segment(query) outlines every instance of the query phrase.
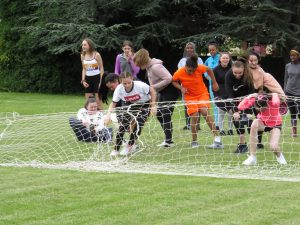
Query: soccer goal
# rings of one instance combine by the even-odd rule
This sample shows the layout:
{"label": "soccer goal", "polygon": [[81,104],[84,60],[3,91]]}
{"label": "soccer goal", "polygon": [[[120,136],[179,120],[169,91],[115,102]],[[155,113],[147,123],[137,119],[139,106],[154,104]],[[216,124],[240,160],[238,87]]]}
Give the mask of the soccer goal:
{"label": "soccer goal", "polygon": [[[76,115],[76,113],[64,113],[33,115],[20,115],[16,113],[0,113],[0,166],[26,166],[48,168],[64,168],[94,171],[124,172],[141,173],[168,174],[238,178],[265,179],[296,181],[300,181],[300,145],[299,138],[291,136],[290,114],[283,115],[280,147],[284,154],[288,165],[279,165],[269,147],[269,133],[264,133],[262,140],[265,147],[257,150],[258,163],[254,166],[245,166],[241,164],[247,157],[247,153],[240,154],[234,153],[239,141],[236,131],[233,126],[233,135],[222,136],[223,149],[211,149],[207,147],[213,143],[214,138],[203,117],[200,118],[200,129],[198,133],[199,148],[191,148],[191,131],[183,128],[186,124],[186,119],[184,113],[184,106],[182,102],[177,102],[172,118],[173,124],[173,139],[175,143],[175,147],[156,147],[165,139],[161,126],[155,117],[149,117],[138,140],[138,151],[131,155],[124,157],[111,158],[110,154],[114,146],[112,142],[88,142],[78,141],[69,124],[69,118]],[[118,124],[112,122],[111,126],[113,130],[114,140]],[[228,130],[225,116],[224,131]],[[246,139],[249,143],[249,134],[246,132]],[[125,134],[125,141],[129,136]]]}

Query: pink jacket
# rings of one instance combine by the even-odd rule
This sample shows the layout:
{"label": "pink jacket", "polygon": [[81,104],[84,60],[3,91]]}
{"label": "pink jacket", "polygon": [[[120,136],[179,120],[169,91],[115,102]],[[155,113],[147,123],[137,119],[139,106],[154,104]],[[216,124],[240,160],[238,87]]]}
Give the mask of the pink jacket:
{"label": "pink jacket", "polygon": [[[272,99],[268,101],[268,107],[257,115],[257,118],[261,120],[264,124],[265,126],[272,127],[283,124],[282,123],[282,118],[279,111],[280,103],[280,99],[277,93],[273,93],[272,95]],[[247,109],[251,107],[255,104],[256,98],[257,97],[246,97],[239,103],[238,108],[239,110],[243,110]]]}
{"label": "pink jacket", "polygon": [[162,61],[158,59],[152,58],[146,67],[146,68],[148,75],[148,79],[151,86],[158,92],[165,88],[167,86],[172,82],[172,76],[168,70],[163,66],[163,62]]}
{"label": "pink jacket", "polygon": [[277,93],[280,95],[284,95],[284,92],[282,88],[278,82],[271,74],[267,73],[260,67],[259,67],[255,69],[251,69],[252,74],[253,78],[254,88],[257,89],[260,87],[264,86],[265,87],[272,93]]}

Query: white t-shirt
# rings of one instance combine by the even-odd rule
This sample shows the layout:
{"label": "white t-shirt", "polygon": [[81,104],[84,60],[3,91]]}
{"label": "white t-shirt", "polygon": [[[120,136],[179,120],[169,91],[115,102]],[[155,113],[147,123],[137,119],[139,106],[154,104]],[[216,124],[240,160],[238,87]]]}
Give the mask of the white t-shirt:
{"label": "white t-shirt", "polygon": [[[95,131],[97,132],[105,128],[104,121],[105,117],[103,113],[99,111],[98,111],[94,114],[89,114],[88,110],[85,108],[83,108],[78,111],[77,116],[78,120],[80,120],[84,123],[86,123],[90,125],[94,125],[95,127]],[[89,130],[89,127],[86,128]]]}
{"label": "white t-shirt", "polygon": [[[184,67],[186,64],[187,58],[185,57],[181,59],[178,64],[178,69]],[[198,58],[198,64],[202,65],[203,63],[202,59],[199,57]]]}
{"label": "white t-shirt", "polygon": [[150,92],[150,86],[143,82],[139,81],[133,81],[133,85],[132,89],[128,92],[127,92],[122,84],[118,85],[114,92],[112,101],[116,103],[120,101],[121,100],[125,102],[125,104],[132,103],[143,103],[147,102],[151,99]]}

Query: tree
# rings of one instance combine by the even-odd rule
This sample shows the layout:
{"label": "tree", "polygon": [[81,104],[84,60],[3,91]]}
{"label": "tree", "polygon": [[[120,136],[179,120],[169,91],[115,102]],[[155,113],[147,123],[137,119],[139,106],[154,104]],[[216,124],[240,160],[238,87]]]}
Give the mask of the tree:
{"label": "tree", "polygon": [[299,43],[299,15],[296,14],[300,7],[298,1],[260,0],[245,1],[241,0],[144,0],[72,0],[37,0],[15,1],[1,0],[0,5],[0,47],[5,50],[0,53],[0,88],[10,90],[26,91],[69,92],[79,91],[81,87],[79,83],[81,68],[79,57],[80,45],[83,38],[88,37],[94,40],[103,57],[106,70],[112,71],[115,57],[123,40],[128,39],[132,41],[137,48],[144,47],[148,49],[152,56],[162,58],[172,72],[182,54],[182,48],[187,41],[192,41],[203,48],[209,40],[217,40],[221,45],[230,39],[235,42],[243,40],[276,45],[282,48],[288,48]]}
{"label": "tree", "polygon": [[212,30],[204,33],[194,35],[190,37],[186,37],[185,39],[190,38],[200,41],[206,38],[213,38],[218,39],[221,43],[229,37],[236,40],[245,40],[250,42],[254,42],[266,44],[272,44],[275,46],[288,49],[293,45],[299,44],[300,32],[299,8],[300,6],[299,2],[294,0],[290,1],[268,0],[254,0],[250,1],[236,0],[230,0],[226,1],[215,1],[217,12],[209,18],[211,18]]}

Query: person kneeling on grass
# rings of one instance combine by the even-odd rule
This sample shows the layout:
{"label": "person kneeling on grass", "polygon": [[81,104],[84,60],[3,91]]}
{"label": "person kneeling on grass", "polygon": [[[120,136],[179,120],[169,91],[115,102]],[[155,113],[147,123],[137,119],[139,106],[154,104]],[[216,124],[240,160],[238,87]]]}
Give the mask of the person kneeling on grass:
{"label": "person kneeling on grass", "polygon": [[[198,55],[193,55],[187,58],[185,67],[180,68],[174,73],[173,80],[172,84],[181,91],[184,97],[186,108],[187,106],[187,112],[191,119],[192,143],[192,148],[197,148],[199,145],[197,141],[197,122],[199,117],[199,113],[204,116],[207,123],[209,127],[212,131],[214,135],[214,143],[207,148],[223,148],[220,137],[216,129],[214,121],[212,117],[209,112],[210,105],[209,100],[209,94],[207,89],[203,81],[203,75],[206,71],[212,80],[213,84],[213,90],[216,91],[220,88],[219,87],[215,79],[213,71],[209,67],[202,65],[198,65]],[[181,85],[178,83],[181,82]]]}
{"label": "person kneeling on grass", "polygon": [[74,132],[78,140],[78,141],[89,142],[99,142],[97,141],[106,142],[110,142],[112,138],[112,128],[108,128],[104,126],[104,114],[98,110],[97,102],[95,97],[89,97],[86,102],[85,107],[79,110],[77,114],[77,118],[71,117],[69,120],[70,125]]}
{"label": "person kneeling on grass", "polygon": [[280,151],[279,144],[282,122],[282,118],[279,111],[280,105],[280,99],[277,93],[272,94],[271,98],[264,94],[259,94],[255,93],[250,95],[243,100],[238,106],[238,110],[244,110],[250,107],[254,106],[257,111],[259,112],[256,119],[255,118],[251,125],[250,136],[250,154],[247,159],[242,163],[245,165],[255,165],[257,162],[256,154],[258,138],[258,131],[270,132],[270,147],[276,156],[277,160],[279,164],[287,164],[282,152]]}
{"label": "person kneeling on grass", "polygon": [[[132,75],[127,72],[123,72],[120,76],[120,85],[118,85],[114,92],[112,102],[109,107],[107,116],[105,122],[105,124],[109,123],[110,119],[111,112],[116,108],[117,103],[121,100],[123,101],[123,105],[118,114],[119,127],[116,136],[116,142],[114,150],[109,154],[112,156],[125,155],[129,155],[135,152],[138,147],[134,144],[140,135],[143,127],[145,123],[149,116],[150,112],[154,115],[156,114],[155,98],[156,100],[155,90],[147,84],[140,81],[134,81]],[[122,145],[124,133],[129,129],[130,134],[129,142],[121,152],[119,152],[120,146]]]}

